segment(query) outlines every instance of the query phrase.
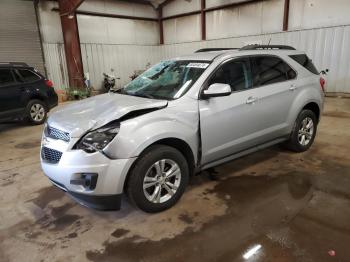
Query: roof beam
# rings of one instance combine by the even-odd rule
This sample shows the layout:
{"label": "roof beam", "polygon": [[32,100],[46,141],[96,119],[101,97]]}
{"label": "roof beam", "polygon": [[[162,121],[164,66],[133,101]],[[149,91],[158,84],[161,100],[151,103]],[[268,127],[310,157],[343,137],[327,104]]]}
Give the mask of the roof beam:
{"label": "roof beam", "polygon": [[200,14],[201,12],[201,10],[196,10],[198,11],[194,11],[178,14],[174,15],[161,18],[163,19],[161,20],[166,20],[178,18],[192,15]]}
{"label": "roof beam", "polygon": [[232,3],[221,5],[216,6],[208,8],[205,9],[205,12],[220,10],[228,8],[241,6],[254,3],[266,1],[267,0],[250,0],[248,1],[244,1]]}
{"label": "roof beam", "polygon": [[132,2],[131,3],[139,4],[148,5],[152,6],[151,2],[144,0],[124,0],[124,2],[130,2],[128,3]]}
{"label": "roof beam", "polygon": [[86,15],[104,17],[114,18],[127,19],[137,20],[152,21],[158,21],[158,18],[145,17],[133,16],[126,15],[112,14],[102,13],[87,11],[78,11],[80,10],[76,11],[76,14],[82,15]]}
{"label": "roof beam", "polygon": [[[115,14],[101,13],[98,12],[84,11],[77,10],[75,13],[79,15],[85,15],[101,17],[115,18],[126,19],[138,20],[151,21],[157,22],[160,19],[156,18],[146,17],[132,16]],[[59,11],[59,9],[57,8],[52,8],[52,11]]]}
{"label": "roof beam", "polygon": [[[204,14],[204,13],[213,11],[220,10],[233,7],[237,7],[245,5],[260,2],[265,1],[267,0],[248,0],[250,1],[246,1],[231,3],[217,6],[206,8],[205,6],[202,11],[202,4],[204,3],[201,3],[201,9],[184,13],[174,15],[161,18],[164,20],[173,19],[187,16],[199,14]],[[165,2],[166,4],[170,3],[166,1],[162,3],[164,4]],[[171,1],[175,1],[173,0],[168,0]]]}
{"label": "roof beam", "polygon": [[160,4],[159,3],[159,7],[161,7],[165,6],[174,1],[176,0],[166,0]]}

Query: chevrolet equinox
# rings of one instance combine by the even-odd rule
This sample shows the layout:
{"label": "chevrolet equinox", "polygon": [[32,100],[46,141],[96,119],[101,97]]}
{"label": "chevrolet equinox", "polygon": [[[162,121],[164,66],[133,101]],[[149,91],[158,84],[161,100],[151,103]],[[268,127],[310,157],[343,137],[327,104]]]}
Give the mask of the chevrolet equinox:
{"label": "chevrolet equinox", "polygon": [[55,112],[48,118],[42,138],[41,155],[41,163],[43,171],[53,184],[62,189],[83,205],[99,209],[120,209],[122,192],[127,194],[129,201],[145,212],[157,212],[167,209],[175,204],[185,191],[190,176],[198,172],[278,143],[283,143],[291,150],[297,152],[306,151],[313,143],[323,106],[325,82],[307,55],[288,46],[264,46],[252,45],[237,49],[202,49],[190,55],[160,62],[120,89],[70,104]]}

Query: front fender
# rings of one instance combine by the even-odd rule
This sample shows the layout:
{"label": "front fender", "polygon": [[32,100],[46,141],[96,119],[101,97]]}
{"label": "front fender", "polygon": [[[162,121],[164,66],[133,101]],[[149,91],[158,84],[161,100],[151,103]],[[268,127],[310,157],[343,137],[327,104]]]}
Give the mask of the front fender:
{"label": "front fender", "polygon": [[120,131],[113,141],[104,149],[105,153],[112,158],[129,158],[138,156],[149,146],[160,140],[170,138],[176,138],[181,140],[188,144],[194,155],[194,159],[197,159],[198,145],[198,123],[199,121],[197,108],[192,101],[192,104],[187,105],[192,108],[186,108],[186,105],[182,105],[182,110],[180,111],[170,107],[160,110],[125,121],[121,123]]}

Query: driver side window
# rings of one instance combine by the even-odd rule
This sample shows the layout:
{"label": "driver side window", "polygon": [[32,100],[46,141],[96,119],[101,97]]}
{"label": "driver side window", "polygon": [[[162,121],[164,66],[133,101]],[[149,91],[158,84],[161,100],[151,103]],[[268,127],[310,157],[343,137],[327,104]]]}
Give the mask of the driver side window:
{"label": "driver side window", "polygon": [[252,87],[252,79],[250,67],[250,63],[248,58],[241,58],[239,59],[235,59],[231,61],[227,62],[218,68],[214,75],[209,81],[209,85],[216,83],[229,84],[231,88],[232,92],[244,90],[248,89]]}

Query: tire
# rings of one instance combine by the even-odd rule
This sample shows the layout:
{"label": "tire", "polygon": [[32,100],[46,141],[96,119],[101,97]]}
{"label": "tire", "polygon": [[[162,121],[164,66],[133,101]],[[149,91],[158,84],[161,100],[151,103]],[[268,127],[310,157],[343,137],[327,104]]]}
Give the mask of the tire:
{"label": "tire", "polygon": [[36,100],[32,100],[27,104],[26,111],[26,117],[31,124],[38,125],[42,124],[46,121],[47,115],[47,107],[45,103],[43,101],[35,99]]}
{"label": "tire", "polygon": [[[294,125],[293,130],[288,141],[285,144],[288,149],[295,152],[305,152],[310,148],[314,141],[317,130],[317,119],[315,114],[312,110],[305,109],[300,112]],[[309,122],[312,121],[312,124]]]}
{"label": "tire", "polygon": [[[175,148],[163,145],[154,145],[141,155],[132,169],[127,182],[127,194],[130,202],[142,210],[149,213],[156,213],[168,209],[178,202],[185,190],[188,183],[189,175],[189,171],[188,164],[184,156]],[[163,172],[157,172],[157,166],[159,170],[163,170]],[[171,168],[174,172],[169,172]],[[166,173],[168,173],[168,178],[166,178]],[[160,195],[156,193],[160,191]],[[170,194],[171,191],[173,195]]]}

